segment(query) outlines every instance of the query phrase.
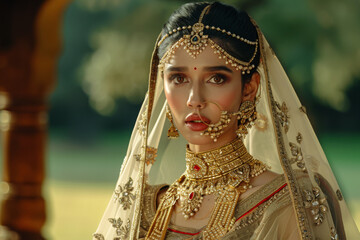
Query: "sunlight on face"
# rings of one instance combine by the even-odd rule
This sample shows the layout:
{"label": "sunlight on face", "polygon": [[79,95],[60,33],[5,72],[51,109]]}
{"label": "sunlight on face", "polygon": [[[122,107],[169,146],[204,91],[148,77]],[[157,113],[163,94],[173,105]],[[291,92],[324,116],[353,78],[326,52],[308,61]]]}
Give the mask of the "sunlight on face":
{"label": "sunlight on face", "polygon": [[218,58],[210,47],[207,47],[196,59],[192,58],[183,48],[178,49],[169,63],[165,65],[164,72],[164,89],[167,100],[173,116],[176,127],[188,142],[192,150],[203,151],[221,146],[233,140],[236,136],[237,122],[234,116],[228,127],[224,129],[224,133],[219,137],[216,143],[208,136],[201,136],[200,133],[205,130],[207,126],[201,121],[204,121],[209,124],[218,122],[220,118],[221,110],[225,110],[231,112],[235,112],[239,110],[242,98],[241,94],[242,90],[241,73],[233,68],[225,64],[224,60]]}

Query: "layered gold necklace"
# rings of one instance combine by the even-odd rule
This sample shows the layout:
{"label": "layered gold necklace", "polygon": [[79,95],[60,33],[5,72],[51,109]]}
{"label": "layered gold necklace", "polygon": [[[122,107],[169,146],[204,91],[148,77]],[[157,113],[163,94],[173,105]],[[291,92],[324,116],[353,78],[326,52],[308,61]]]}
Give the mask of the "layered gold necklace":
{"label": "layered gold necklace", "polygon": [[187,146],[186,157],[186,171],[181,177],[170,186],[160,203],[148,233],[146,239],[165,239],[166,232],[175,203],[182,197],[181,208],[183,215],[187,219],[195,215],[200,208],[204,195],[215,194],[216,198],[215,206],[210,218],[207,226],[203,232],[203,239],[218,239],[228,231],[234,223],[233,220],[234,211],[240,195],[251,187],[250,182],[251,178],[263,173],[267,168],[263,163],[253,158],[247,151],[241,139],[238,138],[228,144],[219,148],[207,152],[193,153]]}

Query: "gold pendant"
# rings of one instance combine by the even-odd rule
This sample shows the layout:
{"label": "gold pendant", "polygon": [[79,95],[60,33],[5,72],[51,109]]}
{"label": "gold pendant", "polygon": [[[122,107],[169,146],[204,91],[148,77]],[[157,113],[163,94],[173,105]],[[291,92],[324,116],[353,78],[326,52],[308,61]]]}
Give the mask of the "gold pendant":
{"label": "gold pendant", "polygon": [[195,23],[192,27],[192,31],[190,35],[185,35],[183,36],[184,42],[184,48],[192,58],[196,58],[206,47],[208,44],[208,36],[203,34],[204,24],[200,23]]}
{"label": "gold pendant", "polygon": [[185,194],[181,195],[185,198],[181,203],[181,209],[185,219],[187,219],[190,217],[194,216],[195,213],[198,212],[199,209],[201,205],[203,198],[203,196],[199,193],[193,191],[188,194]]}
{"label": "gold pendant", "polygon": [[256,176],[266,170],[266,168],[260,161],[253,159],[227,174],[214,179],[203,181],[196,180],[187,178],[183,175],[177,182],[176,186],[177,190],[177,195],[182,197],[181,207],[182,213],[186,219],[187,219],[193,216],[199,211],[204,195],[208,195],[212,194],[221,195],[226,189],[231,188],[233,189],[238,188],[243,192],[244,192],[251,187],[250,182],[251,176]]}

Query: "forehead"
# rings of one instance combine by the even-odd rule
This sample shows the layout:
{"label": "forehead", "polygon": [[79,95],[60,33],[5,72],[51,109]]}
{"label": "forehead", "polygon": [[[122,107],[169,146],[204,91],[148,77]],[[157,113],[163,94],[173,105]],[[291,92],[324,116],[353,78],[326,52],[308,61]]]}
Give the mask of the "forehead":
{"label": "forehead", "polygon": [[[213,49],[209,46],[208,46],[199,54],[198,54],[196,58],[194,58],[182,47],[178,48],[172,56],[167,64],[165,64],[165,69],[170,66],[174,66],[195,67],[200,68],[208,66],[225,66],[225,61],[224,59],[220,59],[218,55],[214,53],[214,49]],[[226,66],[230,68],[232,67],[228,66]]]}

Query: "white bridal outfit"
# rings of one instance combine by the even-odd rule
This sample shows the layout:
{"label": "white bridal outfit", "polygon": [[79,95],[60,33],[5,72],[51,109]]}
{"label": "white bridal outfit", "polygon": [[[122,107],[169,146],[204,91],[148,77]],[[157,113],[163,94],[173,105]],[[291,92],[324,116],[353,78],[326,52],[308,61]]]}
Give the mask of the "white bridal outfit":
{"label": "white bridal outfit", "polygon": [[[318,140],[308,119],[305,108],[299,100],[282,66],[263,35],[257,27],[259,39],[260,64],[257,70],[261,76],[259,92],[260,98],[256,108],[259,115],[254,127],[250,130],[244,141],[246,148],[252,156],[271,167],[271,171],[282,174],[287,186],[286,192],[296,221],[295,227],[301,239],[343,239],[353,240],[360,239],[359,232],[348,209],[340,189]],[[187,142],[181,136],[177,139],[167,139],[167,131],[170,125],[165,116],[165,109],[166,101],[163,89],[163,81],[158,70],[159,60],[157,55],[159,38],[156,43],[151,62],[151,70],[149,80],[149,88],[137,119],[121,169],[114,192],[93,239],[139,239],[144,203],[144,190],[148,184],[172,184],[185,170],[185,147]],[[263,220],[250,239],[278,239],[278,227],[287,224],[277,220],[275,215]],[[234,226],[229,232],[237,230]]]}

